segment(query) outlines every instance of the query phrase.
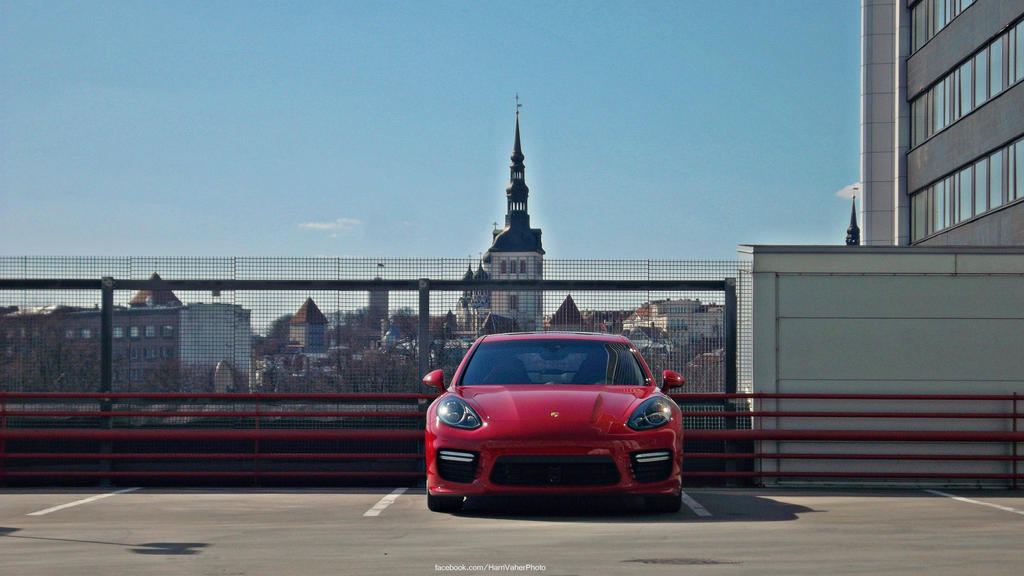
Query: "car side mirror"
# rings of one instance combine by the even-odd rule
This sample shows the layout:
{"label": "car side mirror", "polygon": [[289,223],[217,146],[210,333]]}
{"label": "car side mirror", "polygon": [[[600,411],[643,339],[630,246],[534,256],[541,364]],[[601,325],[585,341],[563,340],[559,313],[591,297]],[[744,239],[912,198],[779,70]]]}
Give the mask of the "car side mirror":
{"label": "car side mirror", "polygon": [[671,388],[684,386],[685,378],[676,372],[669,370],[665,370],[663,373],[663,390],[667,390]]}
{"label": "car side mirror", "polygon": [[442,394],[446,390],[444,382],[443,371],[439,369],[431,372],[424,376],[422,381],[425,386],[437,388]]}

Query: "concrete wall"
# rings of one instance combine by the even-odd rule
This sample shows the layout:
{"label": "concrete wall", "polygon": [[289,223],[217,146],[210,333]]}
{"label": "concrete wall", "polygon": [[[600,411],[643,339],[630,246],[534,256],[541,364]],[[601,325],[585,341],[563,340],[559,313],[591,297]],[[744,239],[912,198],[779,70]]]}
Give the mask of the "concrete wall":
{"label": "concrete wall", "polygon": [[[741,256],[751,262],[753,285],[752,320],[753,392],[776,393],[989,394],[1024,393],[1024,248],[986,249],[879,247],[798,247],[758,246],[740,248]],[[839,418],[759,418],[754,428],[796,430],[1012,430],[1011,420]],[[883,460],[781,460],[761,461],[763,471],[982,472],[1008,473],[1013,468],[1009,462],[951,462]],[[948,454],[966,453],[1011,455],[1012,445],[975,444],[763,442],[759,449],[766,452],[829,453]],[[759,409],[800,410],[979,412],[1012,410],[1012,402],[850,401],[760,400]],[[786,479],[767,479],[773,484],[795,483]]]}
{"label": "concrete wall", "polygon": [[[861,185],[862,189],[860,221],[862,225],[862,245],[893,245],[899,242],[898,232],[896,228],[898,204],[905,200],[905,181],[898,178],[897,169],[902,162],[903,155],[896,150],[900,135],[900,123],[905,115],[901,108],[907,100],[899,97],[901,86],[901,69],[898,50],[902,43],[897,34],[902,17],[906,11],[906,0],[862,0],[861,47]],[[909,243],[909,235],[902,243]]]}

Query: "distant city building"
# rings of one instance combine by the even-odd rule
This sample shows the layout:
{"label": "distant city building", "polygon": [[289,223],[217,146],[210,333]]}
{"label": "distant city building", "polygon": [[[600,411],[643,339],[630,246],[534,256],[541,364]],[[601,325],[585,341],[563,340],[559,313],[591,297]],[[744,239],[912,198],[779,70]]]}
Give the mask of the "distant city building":
{"label": "distant city building", "polygon": [[395,319],[391,319],[385,332],[382,337],[382,344],[386,347],[392,348],[398,345],[404,338],[403,334],[397,325]]}
{"label": "distant city building", "polygon": [[322,354],[326,352],[327,346],[326,329],[328,322],[326,317],[311,298],[307,298],[299,309],[289,322],[289,349],[293,352],[300,352],[306,354]]}
{"label": "distant city building", "polygon": [[[491,290],[482,288],[464,290],[463,294],[458,303],[457,323],[462,331],[476,333],[481,333],[485,320],[490,313],[491,305]],[[481,262],[475,273],[470,265],[462,280],[483,282],[490,279]]]}
{"label": "distant city building", "polygon": [[960,245],[995,246],[1024,245],[1024,63],[1024,0],[862,0],[861,167],[862,245]]}
{"label": "distant city building", "polygon": [[[376,329],[380,327],[382,322],[386,322],[388,317],[389,305],[389,292],[383,288],[369,291],[369,304],[367,314],[367,326],[371,328]],[[379,282],[382,278],[378,276],[374,279]],[[384,265],[378,264],[379,268]]]}
{"label": "distant city building", "polygon": [[[251,379],[252,337],[250,311],[236,305],[199,303],[184,304],[169,290],[142,290],[133,295],[127,308],[119,306],[113,309],[112,344],[112,379],[115,390],[151,390],[174,391],[192,386],[213,386],[214,369],[221,365],[221,383],[229,369],[242,389]],[[97,356],[100,345],[101,314],[98,308],[52,306],[39,308],[18,308],[0,316],[0,329],[8,340],[17,344],[23,353],[31,351],[41,365],[52,364],[59,355],[65,380],[73,373],[89,377],[93,386],[99,378]],[[64,350],[78,351],[70,363]],[[160,280],[159,275],[154,273],[149,280]]]}
{"label": "distant city building", "polygon": [[690,339],[719,338],[724,335],[724,306],[717,304],[704,304],[700,300],[688,299],[671,300],[666,300],[651,302],[638,309],[633,315],[623,321],[622,328],[625,333],[637,332],[652,338],[663,335],[676,339],[686,338]]}
{"label": "distant city building", "polygon": [[221,303],[189,303],[180,310],[180,353],[182,365],[205,369],[214,368],[222,361],[227,361],[237,377],[250,378],[252,347],[251,311],[236,305]]}
{"label": "distant city building", "polygon": [[549,329],[556,331],[581,331],[585,330],[585,324],[583,316],[570,295],[567,295],[563,302],[552,316],[549,323]]}

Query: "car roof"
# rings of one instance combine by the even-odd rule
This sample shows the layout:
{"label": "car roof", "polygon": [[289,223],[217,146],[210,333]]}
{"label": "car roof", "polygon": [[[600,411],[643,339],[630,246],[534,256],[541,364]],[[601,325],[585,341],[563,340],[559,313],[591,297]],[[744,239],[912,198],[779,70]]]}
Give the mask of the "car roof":
{"label": "car roof", "polygon": [[483,342],[537,340],[548,340],[552,339],[569,340],[594,341],[619,342],[629,342],[625,336],[603,333],[569,332],[520,332],[518,333],[504,333],[484,336],[479,340]]}

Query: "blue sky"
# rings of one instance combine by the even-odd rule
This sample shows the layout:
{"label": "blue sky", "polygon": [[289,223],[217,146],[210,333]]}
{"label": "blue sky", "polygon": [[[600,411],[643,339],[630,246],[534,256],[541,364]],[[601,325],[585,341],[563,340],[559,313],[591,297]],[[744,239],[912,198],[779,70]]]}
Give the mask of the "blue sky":
{"label": "blue sky", "polygon": [[520,118],[532,223],[543,230],[548,258],[732,259],[737,244],[841,244],[851,206],[835,192],[859,179],[859,2],[852,0],[613,2],[45,2],[0,0],[0,255],[34,255],[475,257],[489,246],[492,222],[502,222],[518,92],[523,106]]}

